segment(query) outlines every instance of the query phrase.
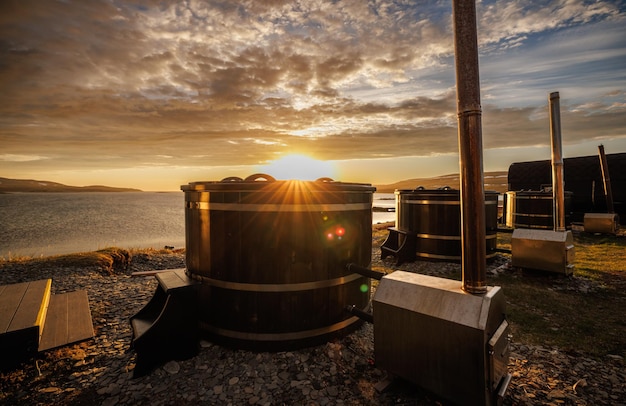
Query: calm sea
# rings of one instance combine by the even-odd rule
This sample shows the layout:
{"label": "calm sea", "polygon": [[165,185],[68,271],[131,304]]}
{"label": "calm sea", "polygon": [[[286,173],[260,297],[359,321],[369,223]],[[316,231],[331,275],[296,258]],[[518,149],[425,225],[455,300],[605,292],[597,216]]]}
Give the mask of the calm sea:
{"label": "calm sea", "polygon": [[[132,193],[20,193],[0,194],[0,258],[19,256],[45,256],[97,250],[112,246],[127,248],[162,248],[166,246],[185,247],[184,193],[180,192],[157,193],[153,192]],[[393,208],[395,203],[393,194],[374,194],[374,207]],[[375,211],[373,215],[373,224],[395,220],[395,212]]]}

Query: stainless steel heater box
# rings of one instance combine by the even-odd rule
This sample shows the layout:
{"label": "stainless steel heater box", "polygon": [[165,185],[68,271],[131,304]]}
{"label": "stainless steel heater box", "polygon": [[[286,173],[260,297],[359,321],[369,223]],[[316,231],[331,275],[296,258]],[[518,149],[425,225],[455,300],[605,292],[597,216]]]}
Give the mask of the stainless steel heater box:
{"label": "stainless steel heater box", "polygon": [[510,348],[509,327],[505,317],[505,299],[500,287],[489,287],[484,295],[476,295],[465,292],[458,281],[401,271],[396,271],[382,278],[373,299],[375,363],[378,367],[412,382],[457,404],[490,405],[499,403],[507,388],[510,378],[507,370]]}
{"label": "stainless steel heater box", "polygon": [[594,233],[617,234],[619,227],[619,216],[614,213],[585,213],[584,218],[584,232]]}
{"label": "stainless steel heater box", "polygon": [[512,235],[511,240],[512,267],[540,270],[558,273],[562,273],[568,275],[573,273],[575,254],[574,241],[571,231],[560,231],[525,229],[515,229]]}

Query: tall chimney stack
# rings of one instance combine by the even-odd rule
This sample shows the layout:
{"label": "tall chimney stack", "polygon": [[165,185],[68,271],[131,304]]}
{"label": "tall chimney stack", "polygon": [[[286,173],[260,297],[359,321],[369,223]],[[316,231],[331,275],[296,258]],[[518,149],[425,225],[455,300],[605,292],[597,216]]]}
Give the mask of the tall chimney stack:
{"label": "tall chimney stack", "polygon": [[554,231],[565,231],[564,185],[562,142],[560,112],[560,99],[559,92],[552,92],[549,97],[550,113],[551,149],[553,196],[553,209]]}
{"label": "tall chimney stack", "polygon": [[473,294],[482,294],[487,291],[486,280],[486,260],[484,182],[482,149],[482,137],[479,68],[475,1],[453,1],[453,11],[457,98],[458,132],[460,163],[461,240],[462,244],[462,289]]}

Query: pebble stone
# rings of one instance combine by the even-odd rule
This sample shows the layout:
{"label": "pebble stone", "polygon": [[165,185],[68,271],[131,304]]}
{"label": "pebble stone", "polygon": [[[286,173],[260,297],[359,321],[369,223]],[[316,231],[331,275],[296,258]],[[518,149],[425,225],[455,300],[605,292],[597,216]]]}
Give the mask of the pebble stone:
{"label": "pebble stone", "polygon": [[[373,325],[366,323],[353,333],[325,344],[293,351],[270,353],[228,349],[204,340],[200,342],[200,353],[192,359],[168,362],[142,377],[134,379],[135,353],[130,349],[131,331],[128,319],[148,302],[156,287],[155,277],[131,277],[131,272],[184,267],[184,253],[175,251],[159,252],[134,254],[127,265],[120,269],[51,267],[40,261],[0,263],[0,285],[52,277],[53,293],[87,289],[89,298],[95,334],[93,339],[46,352],[26,362],[16,370],[0,373],[0,404],[59,405],[87,404],[112,406],[135,405],[183,405],[187,404],[228,405],[440,405],[446,402],[408,383],[396,380],[384,393],[376,392],[375,385],[387,377],[386,371],[377,369],[374,358]],[[626,405],[626,373],[622,356],[614,355],[601,359],[566,353],[557,348],[527,345],[514,340],[511,345],[509,369],[513,379],[502,403],[506,405]],[[417,262],[403,265],[402,269],[436,275],[449,275],[458,271],[459,264]],[[378,247],[373,246],[373,264],[397,269],[392,261],[381,262]],[[506,272],[508,258],[502,256],[489,266],[497,272]]]}

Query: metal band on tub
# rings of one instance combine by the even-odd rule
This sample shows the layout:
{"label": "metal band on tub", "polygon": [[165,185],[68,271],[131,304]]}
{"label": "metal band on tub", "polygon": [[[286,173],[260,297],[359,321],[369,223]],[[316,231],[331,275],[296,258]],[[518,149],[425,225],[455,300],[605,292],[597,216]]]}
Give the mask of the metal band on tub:
{"label": "metal band on tub", "polygon": [[258,333],[237,331],[216,327],[204,322],[200,321],[200,328],[222,336],[241,340],[264,341],[276,341],[295,340],[315,337],[343,329],[360,320],[358,317],[352,316],[352,317],[332,325],[310,330],[286,333]]}
{"label": "metal band on tub", "polygon": [[220,280],[198,275],[191,273],[192,278],[201,280],[202,282],[219,288],[239,291],[260,292],[288,292],[309,290],[333,287],[343,285],[365,277],[355,273],[354,274],[332,279],[309,282],[285,284],[267,284],[245,283]]}
{"label": "metal band on tub", "polygon": [[270,203],[262,204],[228,203],[198,202],[186,202],[186,208],[191,209],[222,211],[239,211],[262,212],[319,212],[369,210],[372,208],[371,203],[330,204],[290,204]]}

